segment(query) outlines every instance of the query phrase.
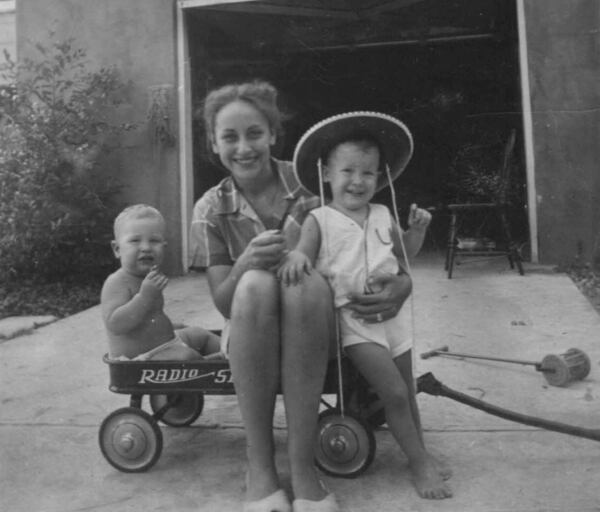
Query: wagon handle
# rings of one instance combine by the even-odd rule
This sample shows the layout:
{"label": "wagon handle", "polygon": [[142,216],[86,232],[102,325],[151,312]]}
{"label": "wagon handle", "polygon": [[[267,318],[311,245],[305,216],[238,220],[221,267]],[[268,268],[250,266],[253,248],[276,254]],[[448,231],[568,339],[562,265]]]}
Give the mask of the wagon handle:
{"label": "wagon handle", "polygon": [[451,352],[449,351],[449,347],[446,345],[439,348],[420,354],[421,359],[426,359],[437,356],[460,358],[466,358],[486,360],[533,366],[539,371],[544,371],[541,367],[541,362],[521,360],[478,355],[465,353]]}

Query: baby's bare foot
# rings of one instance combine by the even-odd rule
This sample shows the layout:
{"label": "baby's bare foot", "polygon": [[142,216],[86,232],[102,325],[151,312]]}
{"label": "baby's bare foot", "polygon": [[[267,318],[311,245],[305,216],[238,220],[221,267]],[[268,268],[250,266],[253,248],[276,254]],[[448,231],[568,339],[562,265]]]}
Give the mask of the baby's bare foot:
{"label": "baby's bare foot", "polygon": [[427,499],[444,499],[452,496],[452,492],[443,480],[438,467],[433,457],[427,455],[423,460],[410,464],[409,467],[411,471],[416,489],[421,497]]}

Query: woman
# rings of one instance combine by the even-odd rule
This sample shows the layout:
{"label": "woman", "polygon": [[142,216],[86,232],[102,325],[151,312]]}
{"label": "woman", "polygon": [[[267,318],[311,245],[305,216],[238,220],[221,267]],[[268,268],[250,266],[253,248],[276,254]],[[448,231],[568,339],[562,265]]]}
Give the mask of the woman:
{"label": "woman", "polygon": [[[215,306],[228,321],[223,331],[222,350],[228,355],[247,438],[248,467],[245,512],[289,512],[292,507],[278,480],[274,458],[273,418],[276,394],[281,387],[285,404],[294,512],[312,511],[333,512],[339,510],[335,497],[324,489],[314,466],[314,446],[319,405],[330,347],[334,339],[332,295],[326,281],[316,272],[307,275],[300,286],[290,287],[280,286],[275,272],[288,250],[296,245],[302,223],[308,211],[319,205],[319,200],[297,182],[290,162],[273,159],[270,152],[281,130],[281,114],[277,106],[277,91],[267,82],[253,82],[225,86],[210,93],[205,100],[203,113],[209,145],[229,174],[220,184],[207,191],[194,207],[190,237],[191,267],[206,267],[208,281]],[[371,295],[360,295],[354,298],[353,308],[357,316],[368,322],[380,322],[395,315],[410,292],[411,284],[407,276],[385,275],[378,279],[384,291]]]}

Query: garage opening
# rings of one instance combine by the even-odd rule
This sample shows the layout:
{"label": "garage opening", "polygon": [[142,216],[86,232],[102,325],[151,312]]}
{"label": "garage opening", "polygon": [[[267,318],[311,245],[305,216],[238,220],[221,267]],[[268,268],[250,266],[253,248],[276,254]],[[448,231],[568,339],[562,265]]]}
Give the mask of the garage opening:
{"label": "garage opening", "polygon": [[[437,209],[425,246],[433,251],[445,249],[448,222],[440,206],[457,200],[480,199],[501,162],[504,144],[512,128],[517,130],[517,144],[511,172],[512,219],[513,237],[525,247],[528,238],[519,69],[516,8],[514,0],[407,0],[385,1],[340,0],[328,2],[296,1],[230,3],[185,9],[190,63],[191,98],[196,109],[208,90],[224,84],[260,78],[271,82],[280,90],[282,105],[288,116],[284,136],[273,153],[278,158],[291,159],[295,144],[307,128],[325,117],[350,110],[375,110],[399,117],[411,130],[416,145],[412,162],[395,184],[402,220],[411,202]],[[224,177],[224,171],[210,161],[201,120],[193,119],[194,201]],[[390,205],[389,191],[383,190],[374,200]]]}

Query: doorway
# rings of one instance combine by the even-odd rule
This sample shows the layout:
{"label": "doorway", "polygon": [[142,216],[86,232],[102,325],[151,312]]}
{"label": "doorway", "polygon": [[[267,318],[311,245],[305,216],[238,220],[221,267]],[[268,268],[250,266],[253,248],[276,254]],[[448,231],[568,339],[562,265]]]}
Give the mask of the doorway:
{"label": "doorway", "polygon": [[[197,112],[207,91],[226,83],[262,79],[272,82],[280,92],[281,102],[288,118],[284,137],[275,149],[275,157],[290,159],[296,142],[311,125],[330,115],[352,110],[375,110],[398,117],[410,128],[415,142],[414,156],[407,169],[395,184],[402,220],[411,201],[425,207],[437,207],[453,200],[459,191],[455,174],[470,165],[483,174],[493,171],[507,135],[513,127],[517,132],[517,140],[523,141],[516,4],[514,0],[405,0],[373,2],[367,9],[360,0],[340,0],[326,3],[307,0],[274,2],[258,1],[219,4],[185,9],[192,109]],[[193,201],[226,175],[211,159],[200,117],[192,116]],[[511,220],[515,238],[524,243],[529,237],[526,213],[525,160],[522,142],[517,145],[513,176],[515,200],[520,204]],[[426,245],[432,249],[444,248],[448,221],[443,215],[435,216]],[[390,205],[389,191],[383,190],[374,200]]]}

